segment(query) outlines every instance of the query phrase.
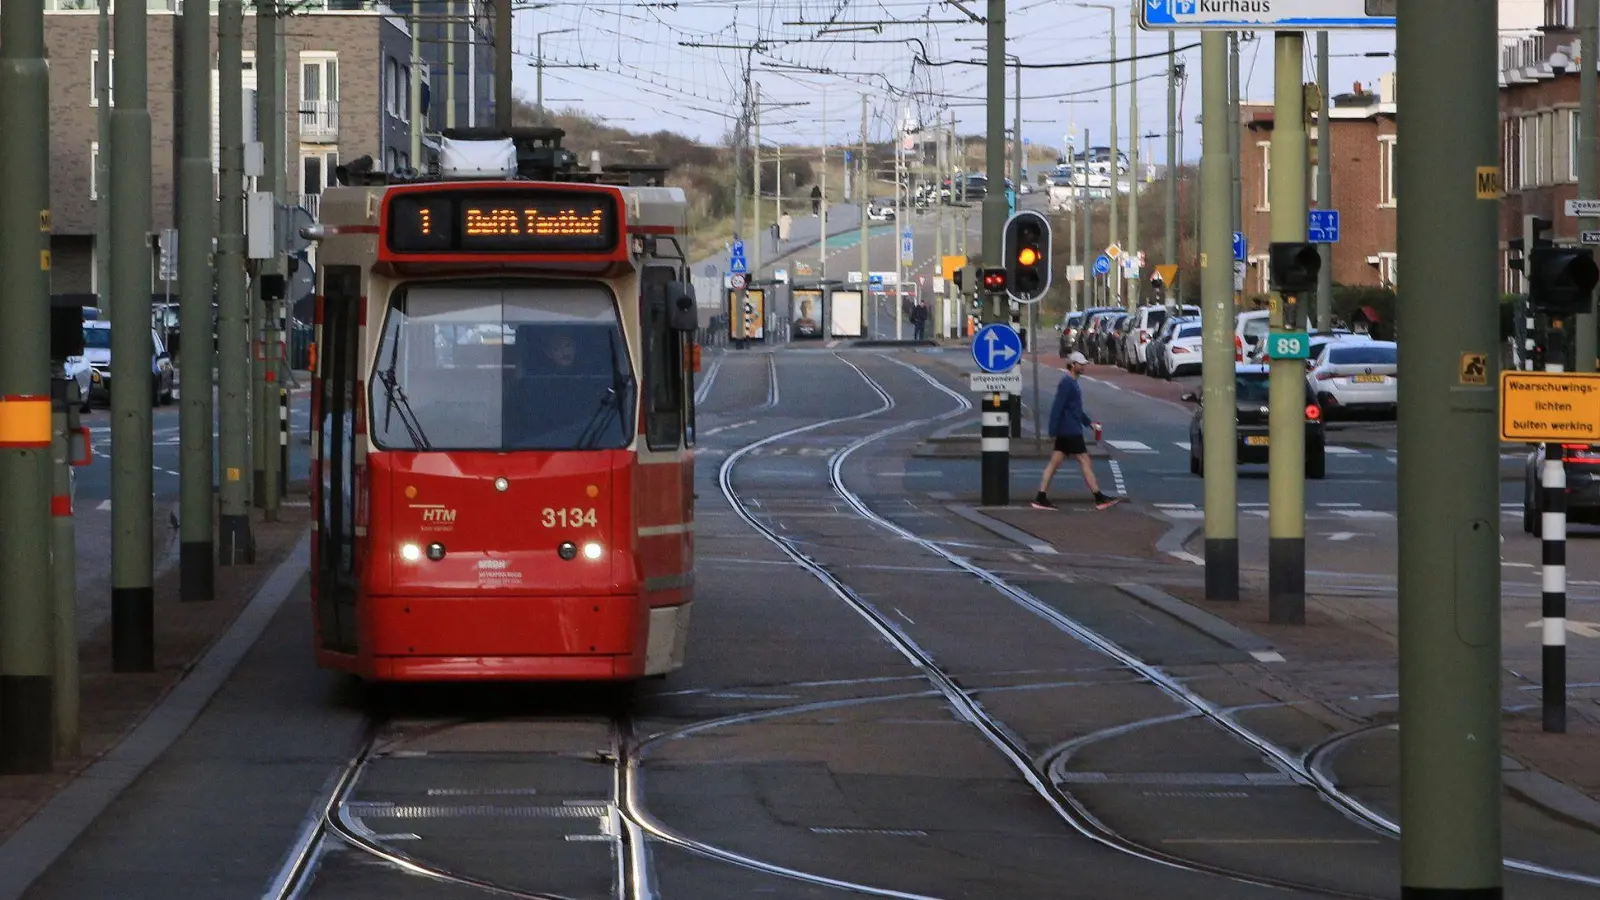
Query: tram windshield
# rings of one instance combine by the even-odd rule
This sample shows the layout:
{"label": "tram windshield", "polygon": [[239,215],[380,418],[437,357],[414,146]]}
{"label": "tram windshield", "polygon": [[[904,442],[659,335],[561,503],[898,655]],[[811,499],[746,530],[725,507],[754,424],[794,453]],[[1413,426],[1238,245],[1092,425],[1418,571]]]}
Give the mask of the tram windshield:
{"label": "tram windshield", "polygon": [[635,382],[613,294],[597,282],[456,281],[407,283],[392,293],[371,381],[370,430],[375,443],[386,450],[574,450],[623,448],[633,440]]}

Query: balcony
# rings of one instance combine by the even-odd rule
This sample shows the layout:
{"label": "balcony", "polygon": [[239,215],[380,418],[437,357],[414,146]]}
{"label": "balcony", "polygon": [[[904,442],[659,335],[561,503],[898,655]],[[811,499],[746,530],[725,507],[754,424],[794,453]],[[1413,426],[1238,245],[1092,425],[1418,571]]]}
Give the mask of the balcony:
{"label": "balcony", "polygon": [[339,135],[338,101],[319,101],[302,101],[299,106],[300,111],[299,138],[302,142],[319,143],[337,143]]}
{"label": "balcony", "polygon": [[300,194],[296,199],[296,205],[305,209],[312,217],[316,221],[320,221],[320,194]]}

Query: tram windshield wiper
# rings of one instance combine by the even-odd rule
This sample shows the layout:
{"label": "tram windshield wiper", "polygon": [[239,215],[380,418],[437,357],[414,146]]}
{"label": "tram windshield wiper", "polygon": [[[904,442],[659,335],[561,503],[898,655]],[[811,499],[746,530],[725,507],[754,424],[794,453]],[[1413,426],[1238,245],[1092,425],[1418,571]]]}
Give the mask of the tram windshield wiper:
{"label": "tram windshield wiper", "polygon": [[585,450],[592,449],[604,433],[603,427],[608,409],[616,408],[624,430],[626,430],[626,410],[622,402],[632,377],[624,376],[618,356],[616,334],[608,334],[608,343],[611,359],[612,385],[600,399],[598,408],[594,412],[580,435],[576,449]]}
{"label": "tram windshield wiper", "polygon": [[420,451],[432,450],[403,390],[398,383],[395,373],[395,367],[392,363],[388,369],[378,372],[378,377],[384,388],[387,402],[384,425],[386,432],[391,414],[398,410],[402,424],[413,442],[414,448]]}

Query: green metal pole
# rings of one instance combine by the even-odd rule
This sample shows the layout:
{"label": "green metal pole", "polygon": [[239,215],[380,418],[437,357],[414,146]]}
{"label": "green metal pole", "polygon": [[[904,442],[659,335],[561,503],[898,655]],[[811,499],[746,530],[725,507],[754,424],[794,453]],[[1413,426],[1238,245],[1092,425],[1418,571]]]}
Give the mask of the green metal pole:
{"label": "green metal pole", "polygon": [[752,164],[752,212],[751,241],[749,249],[751,255],[750,280],[759,279],[762,265],[761,200],[760,112],[760,92],[759,83],[751,82],[754,99],[753,109]]}
{"label": "green metal pole", "polygon": [[53,686],[54,750],[59,759],[77,758],[81,750],[79,655],[76,624],[76,575],[75,529],[72,506],[71,437],[79,424],[77,414],[81,400],[77,381],[62,378],[52,385],[55,400],[52,418],[52,465],[53,483],[51,549],[51,571],[53,604]]}
{"label": "green metal pole", "polygon": [[1210,601],[1237,601],[1239,597],[1239,570],[1234,355],[1235,302],[1232,287],[1232,228],[1230,206],[1228,91],[1227,34],[1219,32],[1202,33],[1202,99],[1201,220],[1201,301],[1203,344],[1202,359],[1215,361],[1202,367],[1202,446],[1191,450],[1199,451],[1204,477],[1204,525],[1206,598]]}
{"label": "green metal pole", "polygon": [[[1304,624],[1306,439],[1305,432],[1305,366],[1301,360],[1272,358],[1269,364],[1269,620],[1276,624]],[[1270,234],[1272,242],[1305,241],[1307,234],[1307,135],[1304,91],[1301,76],[1305,41],[1303,32],[1278,32],[1275,37],[1275,105],[1269,185],[1271,212]],[[1285,331],[1283,298],[1275,294],[1269,320],[1271,332]]]}
{"label": "green metal pole", "polygon": [[[1241,121],[1240,33],[1229,32],[1228,106],[1227,111],[1231,208],[1231,231],[1238,233],[1243,233]],[[1243,308],[1243,291],[1231,286],[1237,282],[1230,281],[1230,289],[1234,292],[1236,307]]]}
{"label": "green metal pole", "polygon": [[1397,216],[1397,250],[1408,261],[1407,284],[1398,314],[1402,321],[1429,323],[1408,336],[1403,353],[1408,378],[1399,384],[1398,458],[1401,897],[1405,900],[1497,900],[1502,897],[1500,511],[1498,408],[1499,122],[1497,8],[1490,0],[1407,0],[1399,6],[1396,73],[1411,97],[1397,141],[1397,194],[1407,197]]}
{"label": "green metal pole", "polygon": [[[283,274],[284,261],[275,248],[273,257],[258,261],[252,314],[256,324],[251,333],[258,342],[253,352],[254,389],[252,393],[254,485],[256,501],[267,521],[278,518],[277,467],[277,406],[275,321],[277,304],[264,290],[268,277]],[[278,84],[283,78],[283,63],[278,47],[279,5],[275,0],[259,0],[256,13],[257,133],[263,145],[263,174],[257,189],[277,197],[283,177],[283,108],[279,102]],[[275,235],[279,247],[282,235]]]}
{"label": "green metal pole", "polygon": [[110,171],[111,50],[110,25],[110,0],[99,0],[97,45],[100,64],[97,68],[95,89],[97,101],[96,113],[98,150],[95,167],[96,198],[95,202],[96,222],[94,254],[97,303],[105,314],[109,315],[110,285],[111,206],[109,197]]}
{"label": "green metal pole", "polygon": [[[1140,173],[1140,139],[1139,130],[1137,41],[1139,14],[1138,3],[1133,3],[1130,8],[1130,73],[1129,96],[1130,128],[1130,169],[1128,202],[1129,224],[1127,252],[1129,258],[1137,260],[1140,245],[1138,200]],[[1131,280],[1127,297],[1127,309],[1131,312],[1140,305],[1145,272],[1140,271],[1139,275]]]}
{"label": "green metal pole", "polygon": [[152,389],[150,368],[151,268],[150,248],[152,132],[147,100],[147,12],[144,4],[118,4],[115,13],[115,95],[111,118],[112,158],[110,193],[112,212],[112,380],[111,403],[112,445],[112,616],[113,670],[119,672],[154,671],[152,508]]}
{"label": "green metal pole", "polygon": [[513,90],[512,67],[513,59],[512,22],[512,0],[492,0],[494,32],[493,36],[494,56],[493,82],[495,106],[495,126],[502,133],[508,133],[513,125]]}
{"label": "green metal pole", "polygon": [[[1597,158],[1596,129],[1597,111],[1600,107],[1600,92],[1597,88],[1597,67],[1586,58],[1580,68],[1580,101],[1578,115],[1578,198],[1594,200],[1597,195]],[[1580,372],[1595,372],[1600,354],[1600,337],[1597,333],[1597,320],[1593,312],[1578,314],[1575,323],[1576,340],[1574,370]],[[1581,48],[1595,48],[1600,40],[1600,0],[1578,0],[1577,17]],[[1580,228],[1584,230],[1600,229],[1600,220],[1589,218],[1580,221]]]}
{"label": "green metal pole", "polygon": [[245,477],[251,466],[250,438],[252,417],[250,404],[251,350],[248,327],[248,298],[245,280],[244,191],[244,129],[242,69],[243,0],[220,0],[218,14],[218,85],[220,197],[217,272],[218,320],[218,411],[220,467],[219,563],[226,566],[253,564],[255,555],[250,508],[250,484]]}
{"label": "green metal pole", "polygon": [[[1329,65],[1329,34],[1325,30],[1317,33],[1317,73],[1320,101],[1317,129],[1317,206],[1321,209],[1336,209],[1332,194],[1331,103]],[[1320,248],[1321,266],[1318,277],[1317,298],[1317,329],[1325,334],[1332,330],[1334,244],[1321,244]]]}
{"label": "green metal pole", "polygon": [[[1178,217],[1179,213],[1178,182],[1182,169],[1177,133],[1179,118],[1177,80],[1176,36],[1174,32],[1168,32],[1168,45],[1166,155],[1167,167],[1165,186],[1165,228],[1163,254],[1164,264],[1178,266]],[[1173,284],[1165,285],[1166,306],[1170,312],[1177,302],[1178,290],[1177,277]]]}
{"label": "green metal pole", "polygon": [[[1082,297],[1082,308],[1086,310],[1097,304],[1098,298],[1093,272],[1096,256],[1093,251],[1091,203],[1088,181],[1088,165],[1091,134],[1086,127],[1083,131],[1084,172],[1083,181],[1076,194],[1082,227],[1082,256],[1084,279],[1084,291]],[[1116,161],[1113,154],[1112,165],[1114,173]]]}
{"label": "green metal pole", "polygon": [[42,0],[8,0],[0,17],[0,174],[8,188],[0,193],[0,271],[5,272],[5,325],[0,330],[0,586],[0,774],[44,773],[51,770],[53,747],[53,610],[49,560],[50,538],[51,362],[48,355],[50,274],[49,159],[49,72],[44,39],[44,12]]}
{"label": "green metal pole", "polygon": [[1022,133],[1022,69],[1020,57],[1013,57],[1016,61],[1014,72],[1013,135],[1012,174],[1013,190],[1020,192],[1024,175],[1025,161],[1025,152]]}
{"label": "green metal pole", "polygon": [[[183,56],[181,76],[184,84],[180,168],[178,265],[181,333],[203,338],[211,333],[214,284],[211,255],[215,213],[210,162],[210,5],[192,2],[185,5],[182,15]],[[204,601],[214,599],[215,549],[213,538],[213,444],[214,422],[213,385],[214,352],[211,339],[194,339],[183,344],[183,382],[180,397],[180,598],[185,601]]]}
{"label": "green metal pole", "polygon": [[868,228],[867,207],[870,202],[870,165],[868,161],[868,94],[862,93],[861,136],[862,172],[862,196],[859,221],[860,272],[861,276],[860,288],[863,311],[870,309],[870,316],[862,323],[868,330],[866,336],[871,340],[879,337],[877,330],[878,319],[877,302],[871,297],[868,268]]}
{"label": "green metal pole", "polygon": [[[981,251],[986,265],[999,265],[1001,261],[1003,232],[1008,213],[1007,203],[1003,188],[1005,168],[1005,76],[1006,0],[987,0],[987,65],[985,167],[991,183],[982,203],[982,234]],[[991,302],[983,303],[979,314],[984,324],[1009,321],[1003,296],[995,295]]]}
{"label": "green metal pole", "polygon": [[[1110,97],[1109,178],[1110,190],[1108,195],[1109,223],[1108,246],[1119,244],[1119,195],[1121,179],[1119,168],[1120,162],[1117,83],[1119,75],[1119,67],[1116,63],[1117,47],[1118,10],[1114,7],[1106,7],[1111,11],[1109,32],[1110,46]],[[1119,258],[1112,261],[1111,271],[1106,275],[1109,292],[1106,306],[1122,306],[1121,262]]]}

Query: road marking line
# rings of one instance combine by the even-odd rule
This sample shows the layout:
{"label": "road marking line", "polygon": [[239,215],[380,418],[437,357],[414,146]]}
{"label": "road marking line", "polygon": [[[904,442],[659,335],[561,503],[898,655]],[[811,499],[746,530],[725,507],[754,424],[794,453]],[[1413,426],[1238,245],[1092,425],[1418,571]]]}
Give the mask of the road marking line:
{"label": "road marking line", "polygon": [[1205,562],[1204,558],[1192,553],[1185,551],[1168,551],[1168,555],[1178,559],[1192,563],[1196,565],[1204,566]]}
{"label": "road marking line", "polygon": [[1316,506],[1324,508],[1360,508],[1362,504],[1353,502],[1318,502]]}
{"label": "road marking line", "polygon": [[111,500],[106,499],[96,506],[96,510],[101,511],[109,511],[112,506]]}
{"label": "road marking line", "polygon": [[1123,475],[1120,465],[1117,460],[1111,460],[1109,464],[1113,477],[1116,489],[1119,495],[1123,497],[1127,497],[1127,492]]}
{"label": "road marking line", "polygon": [[1335,510],[1331,511],[1336,515],[1340,515],[1349,518],[1358,518],[1381,519],[1393,518],[1395,514],[1385,511],[1381,511],[1358,509],[1352,510]]}
{"label": "road marking line", "polygon": [[898,615],[910,624],[915,625],[915,622],[911,618],[898,608],[897,607],[893,609]]}
{"label": "road marking line", "polygon": [[1355,845],[1378,844],[1379,840],[1369,839],[1298,838],[1229,838],[1223,839],[1192,838],[1188,839],[1163,839],[1164,844],[1212,844],[1221,845],[1244,844],[1255,844],[1268,845],[1273,844],[1306,845],[1322,844]]}
{"label": "road marking line", "polygon": [[1174,442],[1180,449],[1186,452],[1191,450],[1191,442]]}
{"label": "road marking line", "polygon": [[1260,662],[1286,662],[1285,658],[1279,653],[1275,651],[1251,651],[1251,656]]}
{"label": "road marking line", "polygon": [[1147,444],[1139,441],[1115,440],[1109,440],[1105,443],[1116,449],[1127,452],[1146,452],[1150,453],[1157,452]]}
{"label": "road marking line", "polygon": [[1357,533],[1349,532],[1337,532],[1326,535],[1330,541],[1348,541],[1355,537]]}
{"label": "road marking line", "polygon": [[1340,446],[1325,446],[1325,453],[1340,455],[1364,455],[1363,451],[1352,448]]}

